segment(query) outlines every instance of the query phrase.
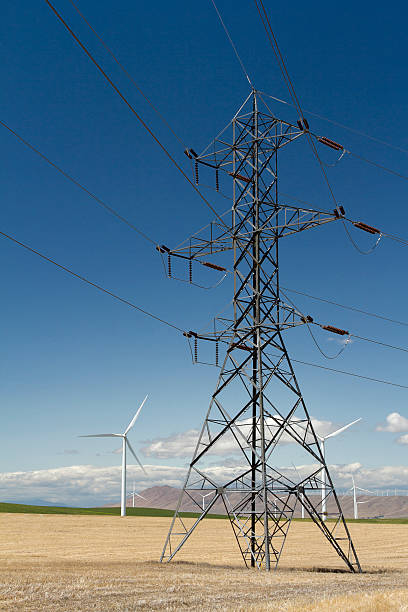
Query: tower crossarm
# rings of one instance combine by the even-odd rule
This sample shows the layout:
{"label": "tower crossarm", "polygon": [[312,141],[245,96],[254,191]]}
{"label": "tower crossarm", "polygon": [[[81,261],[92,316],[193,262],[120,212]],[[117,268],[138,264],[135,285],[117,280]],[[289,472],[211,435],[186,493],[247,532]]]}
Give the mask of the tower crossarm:
{"label": "tower crossarm", "polygon": [[[231,227],[222,224],[218,221],[213,221],[201,231],[194,234],[178,246],[170,248],[163,244],[158,249],[163,253],[165,252],[172,256],[199,260],[212,255],[232,250],[235,244],[242,248],[253,239],[253,228],[250,221],[252,214],[251,206],[246,205],[234,210],[238,219],[235,230]],[[334,212],[330,212],[282,204],[276,205],[273,201],[261,203],[264,216],[261,228],[263,241],[269,241],[288,236],[326,224],[340,219],[339,215]]]}

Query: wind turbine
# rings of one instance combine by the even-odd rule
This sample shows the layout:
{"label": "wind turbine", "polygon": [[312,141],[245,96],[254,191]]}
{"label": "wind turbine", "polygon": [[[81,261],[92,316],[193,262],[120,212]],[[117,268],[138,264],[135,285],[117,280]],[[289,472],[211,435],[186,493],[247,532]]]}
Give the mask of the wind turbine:
{"label": "wind turbine", "polygon": [[[322,436],[315,432],[318,439],[320,443],[320,446],[323,458],[325,461],[325,441],[330,438],[334,437],[338,435],[353,425],[362,420],[361,417],[325,436]],[[326,473],[323,467],[321,471],[322,489],[322,520],[325,521],[326,519]],[[302,518],[304,518],[304,507],[303,505],[304,495],[305,494],[301,493],[302,509]],[[305,427],[299,423],[298,424],[295,420],[294,424],[298,427],[305,431],[307,431]],[[297,472],[297,468],[293,465],[294,468]]]}
{"label": "wind turbine", "polygon": [[[316,433],[316,437],[320,440],[320,446],[323,457],[325,460],[325,441],[330,438],[334,437],[338,435],[356,423],[362,420],[362,418],[358,418],[352,422],[325,436],[321,436]],[[325,521],[326,519],[326,473],[324,467],[321,472],[322,488],[322,520]]]}
{"label": "wind turbine", "polygon": [[144,404],[146,401],[148,396],[147,395],[139,407],[136,413],[126,429],[122,434],[109,433],[105,434],[98,434],[84,435],[79,437],[117,437],[122,438],[122,466],[121,489],[121,517],[126,516],[126,453],[127,447],[132,454],[143,471],[147,475],[145,470],[142,464],[138,458],[129,441],[127,435],[134,425]]}
{"label": "wind turbine", "polygon": [[205,508],[205,498],[215,493],[213,492],[215,491],[211,491],[211,492],[204,495],[201,493],[198,494],[202,497],[202,509],[204,512]]}
{"label": "wind turbine", "polygon": [[358,487],[355,484],[354,477],[352,476],[353,487],[348,490],[347,492],[349,491],[353,491],[353,503],[354,515],[354,519],[358,519],[358,504],[368,503],[369,500],[359,501],[357,501],[357,497],[356,492],[358,490],[367,493],[372,493],[371,491]]}
{"label": "wind turbine", "polygon": [[133,489],[126,495],[132,495],[132,506],[134,509],[135,505],[135,496],[139,497],[144,500],[147,501],[142,495],[138,494],[135,490],[135,483],[133,483]]}

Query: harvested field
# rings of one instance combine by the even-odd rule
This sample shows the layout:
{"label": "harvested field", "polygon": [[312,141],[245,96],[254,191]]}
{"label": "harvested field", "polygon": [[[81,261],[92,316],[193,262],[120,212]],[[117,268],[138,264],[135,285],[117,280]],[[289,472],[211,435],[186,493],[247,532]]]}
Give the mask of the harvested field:
{"label": "harvested field", "polygon": [[[408,610],[408,527],[404,525],[351,524],[350,528],[365,574],[355,575],[340,571],[343,567],[312,523],[293,522],[279,571],[268,574],[243,568],[230,527],[225,520],[206,520],[180,554],[177,561],[164,566],[157,562],[171,519],[159,517],[128,517],[20,514],[1,514],[0,519],[1,541],[0,609],[32,611],[139,610],[283,610],[377,612]],[[333,571],[320,571],[327,566]]]}

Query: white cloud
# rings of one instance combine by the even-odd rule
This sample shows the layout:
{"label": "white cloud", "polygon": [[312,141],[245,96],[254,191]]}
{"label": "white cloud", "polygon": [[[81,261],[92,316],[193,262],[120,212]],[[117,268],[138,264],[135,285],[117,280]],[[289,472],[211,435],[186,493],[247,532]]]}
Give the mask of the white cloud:
{"label": "white cloud", "polygon": [[394,412],[389,414],[386,418],[386,424],[377,426],[376,430],[379,431],[391,432],[393,433],[408,432],[408,419],[404,417],[397,412]]}
{"label": "white cloud", "polygon": [[147,445],[140,450],[147,456],[153,456],[163,459],[173,457],[192,457],[198,440],[199,432],[195,428],[166,437],[157,438],[147,442]]}
{"label": "white cloud", "polygon": [[408,434],[405,434],[397,438],[396,442],[401,445],[408,445]]}
{"label": "white cloud", "polygon": [[[196,428],[165,437],[158,438],[148,441],[141,450],[147,456],[152,456],[161,459],[166,459],[176,457],[192,457],[199,437],[199,432]],[[231,433],[227,432],[214,446],[212,455],[223,456],[229,455],[240,451],[237,442]],[[325,436],[336,430],[338,426],[329,421],[321,421],[312,417],[313,425],[317,434],[321,436]],[[247,419],[242,421],[237,421],[237,426],[234,430],[242,443],[243,437],[248,438],[251,431],[251,420]],[[276,422],[271,418],[266,418],[267,431],[266,432],[266,440],[270,439],[276,430]],[[304,436],[304,424],[302,421],[297,425],[298,418],[293,418],[291,422],[299,436]],[[280,444],[286,444],[293,443],[294,439],[288,434],[284,433],[281,437]]]}
{"label": "white cloud", "polygon": [[[82,506],[99,505],[119,502],[120,492],[120,466],[104,467],[97,467],[90,465],[77,465],[63,468],[22,472],[0,473],[0,499],[21,502],[40,499],[63,505]],[[344,465],[330,465],[329,469],[335,485],[340,489],[350,488],[353,475],[357,485],[368,489],[397,487],[406,488],[408,481],[408,466],[381,466],[369,469],[358,462]],[[149,487],[166,485],[178,488],[182,487],[187,469],[181,466],[161,466],[147,465],[147,476],[136,466],[128,465],[128,482],[135,482],[136,490],[141,491]],[[220,485],[225,484],[241,471],[247,467],[231,461],[226,465],[214,464],[204,469],[207,475]],[[292,467],[278,468],[281,472],[294,480],[298,480],[296,471],[304,478],[318,468],[317,463]]]}
{"label": "white cloud", "polygon": [[[21,472],[0,473],[0,500],[21,501],[33,499],[40,499],[65,505],[87,505],[119,502],[120,495],[121,466],[97,467],[90,465],[76,465],[68,467]],[[147,476],[136,466],[128,465],[127,472],[128,482],[135,482],[136,488],[140,490],[156,485],[168,485],[177,487],[181,486],[186,471],[186,467],[146,466]]]}

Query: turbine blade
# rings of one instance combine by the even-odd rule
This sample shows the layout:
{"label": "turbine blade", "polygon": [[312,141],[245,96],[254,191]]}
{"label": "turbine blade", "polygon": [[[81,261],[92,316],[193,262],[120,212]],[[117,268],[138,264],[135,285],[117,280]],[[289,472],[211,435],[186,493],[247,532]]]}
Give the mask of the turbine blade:
{"label": "turbine blade", "polygon": [[124,433],[124,435],[126,435],[134,425],[142,408],[148,397],[148,395],[147,394],[142,403],[139,407],[136,413],[131,421],[128,426]]}
{"label": "turbine blade", "polygon": [[[289,425],[294,429],[299,428],[305,432],[307,431],[307,427],[299,422],[295,419],[288,421],[288,425]],[[321,441],[325,439],[322,437],[315,431],[315,434],[317,438]],[[283,418],[279,420],[283,421]],[[310,431],[308,433],[310,436]]]}
{"label": "turbine blade", "polygon": [[121,434],[93,434],[89,435],[82,435],[77,437],[119,437],[117,436],[122,437]]}
{"label": "turbine blade", "polygon": [[331,433],[324,437],[327,439],[335,436],[341,433],[356,423],[362,420],[362,418],[359,418],[354,421],[346,425]]}
{"label": "turbine blade", "polygon": [[374,493],[370,491],[356,486],[355,488],[358,490],[369,493]]}
{"label": "turbine blade", "polygon": [[138,458],[135,452],[127,438],[126,437],[126,442],[130,451],[145,474],[147,477],[147,472]]}
{"label": "turbine blade", "polygon": [[147,501],[146,498],[139,494],[135,492],[135,496],[142,498],[143,500]]}

